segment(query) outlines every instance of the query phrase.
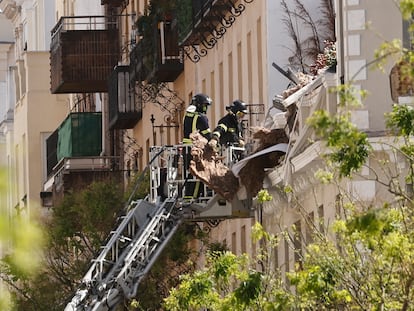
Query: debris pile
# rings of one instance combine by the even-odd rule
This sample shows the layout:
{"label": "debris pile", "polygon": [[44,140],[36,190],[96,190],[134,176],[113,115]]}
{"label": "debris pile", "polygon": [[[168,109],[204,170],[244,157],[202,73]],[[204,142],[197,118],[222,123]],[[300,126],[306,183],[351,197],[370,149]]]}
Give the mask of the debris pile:
{"label": "debris pile", "polygon": [[[254,158],[250,159],[240,171],[239,178],[235,176],[233,172],[228,167],[223,164],[222,159],[208,144],[207,140],[197,132],[189,135],[193,142],[193,146],[191,151],[192,159],[190,163],[190,173],[202,181],[217,193],[230,202],[239,189],[242,184],[245,188],[248,195],[254,197],[263,186],[263,180],[265,176],[265,168],[270,168],[279,164],[281,159],[285,153],[280,151],[269,152]],[[276,129],[270,130],[258,127],[253,129],[255,132],[252,137],[258,140],[257,148],[254,153],[258,152],[276,144],[289,142],[284,129]]]}
{"label": "debris pile", "polygon": [[281,95],[284,99],[289,97],[289,96],[293,94],[302,88],[306,85],[310,83],[315,77],[314,75],[311,75],[300,72],[299,72],[295,74],[295,75],[298,80],[298,81],[297,85],[292,86],[283,91]]}
{"label": "debris pile", "polygon": [[[266,169],[275,167],[281,163],[287,151],[287,147],[289,143],[289,136],[292,136],[298,130],[297,111],[297,106],[296,104],[285,107],[283,101],[313,81],[315,77],[311,75],[300,73],[296,73],[297,84],[285,90],[272,105],[275,110],[273,114],[268,113],[268,119],[264,122],[265,127],[253,127],[250,129],[256,146],[255,150],[244,159],[240,160],[233,168],[233,171],[222,163],[222,158],[208,144],[207,140],[197,132],[190,135],[193,143],[192,152],[192,160],[190,164],[190,171],[194,176],[202,181],[209,187],[229,201],[231,201],[242,186],[249,197],[255,197],[263,187],[263,182],[266,173]],[[238,166],[235,171],[235,166]]]}
{"label": "debris pile", "polygon": [[[272,152],[266,153],[254,158],[250,159],[240,171],[239,176],[242,185],[244,185],[248,194],[253,197],[263,188],[263,182],[265,175],[265,169],[274,167],[278,165],[285,154],[283,151],[274,151]],[[284,143],[288,143],[289,139],[284,129],[274,129],[270,130],[263,128],[256,127],[251,129],[254,131],[253,138],[258,140],[258,145],[253,154],[278,144]]]}
{"label": "debris pile", "polygon": [[210,188],[230,202],[239,188],[239,183],[238,179],[227,166],[225,166],[216,152],[208,145],[208,141],[200,134],[195,132],[189,135],[193,143],[191,151],[192,159],[189,168],[191,174],[206,184]]}

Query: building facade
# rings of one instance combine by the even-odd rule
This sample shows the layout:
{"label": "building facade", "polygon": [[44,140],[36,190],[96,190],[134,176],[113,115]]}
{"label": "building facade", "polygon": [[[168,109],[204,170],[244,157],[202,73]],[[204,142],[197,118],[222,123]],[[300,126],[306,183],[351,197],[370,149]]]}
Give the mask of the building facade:
{"label": "building facade", "polygon": [[[15,64],[13,51],[14,47],[14,43],[13,28],[11,23],[5,16],[1,15],[0,20],[1,29],[0,36],[0,85],[0,162],[0,166],[4,171],[7,166],[10,159],[7,155],[9,155],[13,139],[13,128],[14,94],[13,85],[9,83],[13,68]],[[5,193],[2,193],[1,198],[1,205],[3,208],[8,206],[7,201],[7,197]],[[10,185],[10,182],[5,183]],[[12,179],[9,175],[8,178]]]}
{"label": "building facade", "polygon": [[11,72],[7,77],[8,91],[10,104],[14,112],[13,116],[14,124],[7,153],[11,190],[9,194],[8,204],[11,210],[23,213],[28,215],[32,212],[37,212],[41,202],[41,194],[46,176],[45,164],[46,146],[46,139],[67,113],[67,105],[55,95],[50,94],[49,73],[49,47],[50,41],[49,30],[54,21],[54,3],[50,1],[2,1],[0,5],[3,15],[12,23],[14,31],[14,48],[13,55],[14,63],[9,64]]}
{"label": "building facade", "polygon": [[[250,112],[244,121],[247,128],[266,125],[275,95],[281,95],[292,81],[275,69],[274,62],[288,73],[293,44],[283,21],[286,17],[286,10],[279,1],[265,0],[211,1],[176,1],[184,11],[178,13],[170,7],[174,1],[114,0],[65,1],[39,0],[1,0],[0,9],[14,29],[14,37],[0,46],[0,94],[8,94],[4,112],[14,112],[8,118],[15,120],[13,129],[4,130],[7,145],[5,158],[14,188],[9,194],[8,206],[30,213],[31,206],[52,206],[67,190],[81,188],[85,183],[104,178],[116,178],[127,186],[147,166],[151,146],[177,144],[182,140],[182,121],[185,109],[195,93],[207,93],[214,101],[207,113],[212,129],[225,112],[225,107],[237,98],[246,101]],[[384,39],[403,38],[404,28],[399,12],[393,1],[386,1],[379,6],[369,0],[334,0],[335,32],[338,64],[336,73],[323,73],[303,90],[285,98],[282,102],[285,108],[296,106],[298,113],[299,131],[291,134],[291,148],[287,156],[291,160],[267,172],[264,185],[274,197],[273,201],[256,208],[255,218],[223,220],[210,230],[211,239],[225,244],[235,253],[254,253],[254,247],[250,240],[250,229],[255,221],[262,222],[266,230],[277,233],[295,226],[307,237],[306,219],[325,219],[326,224],[336,216],[335,203],[338,199],[336,191],[317,182],[313,174],[323,166],[318,153],[320,145],[307,143],[312,135],[304,125],[306,117],[318,107],[336,113],[337,97],[328,90],[343,81],[352,83],[371,94],[362,107],[353,112],[353,121],[374,140],[383,136],[385,130],[384,113],[391,111],[392,101],[388,74],[393,64],[387,65],[385,74],[369,69],[374,57],[374,50]],[[364,200],[374,200],[379,190],[372,181],[352,180],[346,186],[365,195]],[[287,243],[280,243],[276,264],[286,271],[293,267],[295,253]],[[303,209],[294,206],[289,197],[280,192],[280,186],[290,184],[296,189]],[[319,3],[304,1],[316,20],[320,17],[318,11]],[[254,143],[246,130],[247,142]],[[295,247],[301,248],[302,239]],[[276,126],[271,118],[270,127]]]}
{"label": "building facade", "polygon": [[[382,42],[397,39],[403,40],[405,28],[398,6],[392,1],[384,2],[381,8],[369,1],[359,0],[335,1],[336,27],[337,66],[335,73],[325,72],[303,89],[283,100],[283,104],[287,107],[295,106],[298,116],[296,120],[298,128],[290,133],[289,151],[283,164],[268,172],[265,182],[265,186],[273,196],[273,201],[263,204],[262,217],[264,227],[269,231],[278,234],[287,233],[290,238],[283,238],[278,246],[274,263],[283,272],[292,270],[301,259],[306,244],[312,242],[312,233],[316,230],[326,233],[330,225],[339,217],[343,216],[342,204],[349,199],[364,204],[377,206],[389,199],[389,192],[376,179],[387,178],[379,163],[388,163],[386,170],[393,171],[395,175],[404,170],[403,160],[392,152],[393,139],[388,136],[385,123],[385,114],[391,112],[393,103],[406,104],[412,103],[411,93],[403,93],[393,97],[392,69],[394,64],[392,59],[385,63],[383,71],[374,68],[376,63],[375,50],[379,48]],[[373,155],[362,169],[351,179],[345,179],[329,185],[324,184],[315,176],[319,170],[326,170],[326,164],[320,156],[326,149],[321,141],[309,142],[317,138],[304,121],[316,109],[324,109],[331,115],[338,113],[339,98],[328,89],[338,86],[341,82],[353,84],[356,91],[365,90],[368,95],[362,101],[362,105],[351,112],[351,120],[358,128],[366,133],[374,149]],[[291,186],[294,194],[290,195],[283,191],[285,186]]]}

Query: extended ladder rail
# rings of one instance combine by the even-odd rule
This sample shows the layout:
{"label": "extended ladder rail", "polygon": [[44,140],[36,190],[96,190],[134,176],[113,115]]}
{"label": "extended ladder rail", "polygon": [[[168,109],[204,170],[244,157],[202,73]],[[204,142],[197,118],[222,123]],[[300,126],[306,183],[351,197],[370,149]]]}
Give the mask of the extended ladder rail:
{"label": "extended ladder rail", "polygon": [[121,287],[125,296],[130,299],[136,295],[138,285],[143,277],[153,265],[161,252],[168,243],[182,221],[182,217],[177,217],[172,213],[175,206],[176,200],[167,199],[148,224],[139,238],[131,248],[124,261],[123,267],[117,276],[116,281]]}
{"label": "extended ladder rail", "polygon": [[[116,230],[111,232],[107,241],[82,280],[82,285],[67,305],[64,311],[106,311],[113,310],[123,297],[130,299],[136,296],[139,283],[155,262],[159,255],[176,231],[182,221],[191,219],[198,220],[235,217],[250,217],[250,204],[247,200],[242,201],[235,199],[230,203],[222,200],[213,193],[208,196],[200,198],[202,202],[198,211],[192,204],[186,214],[184,210],[178,213],[177,206],[182,206],[182,191],[189,177],[183,171],[183,150],[190,146],[174,146],[152,147],[151,152],[151,160],[136,183],[135,188],[128,201],[125,215],[117,226]],[[143,200],[133,201],[132,199],[143,177],[148,170],[151,175],[151,189],[149,197]],[[240,148],[232,148],[226,158],[232,163],[244,149]]]}
{"label": "extended ladder rail", "polygon": [[141,200],[134,203],[135,207],[127,214],[116,231],[112,232],[111,237],[82,280],[83,287],[77,291],[71,302],[66,306],[65,311],[94,310],[94,311],[109,310],[117,304],[122,297],[133,298],[136,294],[137,288],[141,279],[154,263],[158,255],[168,242],[182,221],[171,213],[175,204],[174,200],[165,201],[158,209],[146,201]]}
{"label": "extended ladder rail", "polygon": [[[176,201],[175,197],[161,204],[157,202],[151,203],[146,200],[132,201],[134,196],[146,173],[154,161],[160,156],[164,149],[162,146],[153,156],[138,179],[125,207],[126,215],[121,217],[122,222],[117,225],[116,230],[111,232],[107,241],[97,258],[93,260],[92,264],[82,280],[81,286],[67,305],[64,311],[97,310],[109,310],[119,302],[123,295],[130,297],[137,290],[138,282],[131,284],[133,280],[138,278],[149,269],[149,265],[137,269],[132,268],[134,262],[131,253],[138,255],[145,251],[149,256],[153,253],[155,257],[161,250],[155,252],[156,248],[162,249],[181,222],[174,220],[171,213]],[[158,245],[142,243],[146,241],[139,237],[146,232],[152,232],[156,236],[148,237],[149,240],[160,241]],[[151,231],[145,231],[146,226],[153,226],[155,221],[159,224]],[[148,258],[148,264],[152,264],[155,259]],[[149,246],[153,247],[151,251],[145,249]],[[128,258],[126,264],[124,258]],[[135,242],[140,239],[141,243]]]}

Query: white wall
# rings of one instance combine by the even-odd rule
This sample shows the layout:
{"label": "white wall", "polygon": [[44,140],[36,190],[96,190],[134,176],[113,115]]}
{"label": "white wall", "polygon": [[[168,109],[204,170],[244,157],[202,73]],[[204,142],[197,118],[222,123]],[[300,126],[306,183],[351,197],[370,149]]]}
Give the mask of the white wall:
{"label": "white wall", "polygon": [[0,42],[13,42],[14,40],[13,28],[11,23],[1,12],[0,15]]}
{"label": "white wall", "polygon": [[10,94],[13,90],[10,83],[10,72],[9,68],[13,61],[14,64],[13,54],[13,50],[12,48],[14,39],[13,30],[13,26],[11,22],[2,14],[0,14],[0,123],[12,117],[8,111],[13,111],[14,103],[14,94]]}
{"label": "white wall", "polygon": [[104,6],[101,5],[101,1],[99,0],[86,0],[88,1],[82,0],[74,0],[74,16],[84,16],[99,15],[103,15],[104,13]]}

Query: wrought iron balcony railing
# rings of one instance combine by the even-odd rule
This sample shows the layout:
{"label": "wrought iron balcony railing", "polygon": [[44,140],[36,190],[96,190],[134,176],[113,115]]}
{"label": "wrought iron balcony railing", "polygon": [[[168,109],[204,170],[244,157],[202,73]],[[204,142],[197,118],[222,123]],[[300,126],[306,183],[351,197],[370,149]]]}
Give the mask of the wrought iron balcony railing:
{"label": "wrought iron balcony railing", "polygon": [[52,39],[51,40],[50,57],[51,69],[51,92],[55,94],[58,93],[80,93],[103,92],[107,92],[107,80],[115,65],[117,64],[119,56],[119,35],[118,30],[119,20],[119,16],[79,16],[77,17],[62,17],[51,32]]}
{"label": "wrought iron balcony railing", "polygon": [[138,28],[143,29],[141,33],[141,38],[136,46],[132,50],[130,54],[131,69],[133,70],[132,76],[137,81],[145,81],[152,83],[170,82],[174,81],[183,70],[183,65],[181,51],[178,44],[178,29],[173,27],[173,20],[171,14],[164,14],[161,16],[155,15],[146,15],[138,20]]}
{"label": "wrought iron balcony railing", "polygon": [[231,28],[237,17],[241,15],[246,8],[246,4],[253,2],[255,0],[184,0],[182,6],[177,9],[178,22],[180,30],[179,45],[183,47],[185,55],[193,62],[198,62],[200,58],[207,55],[207,51],[215,46],[220,38],[224,36],[228,28]]}
{"label": "wrought iron balcony railing", "polygon": [[109,127],[112,129],[128,129],[133,128],[142,117],[142,100],[138,101],[135,95],[135,83],[131,83],[130,74],[130,66],[116,66],[110,77],[109,82],[108,99],[109,97]]}

